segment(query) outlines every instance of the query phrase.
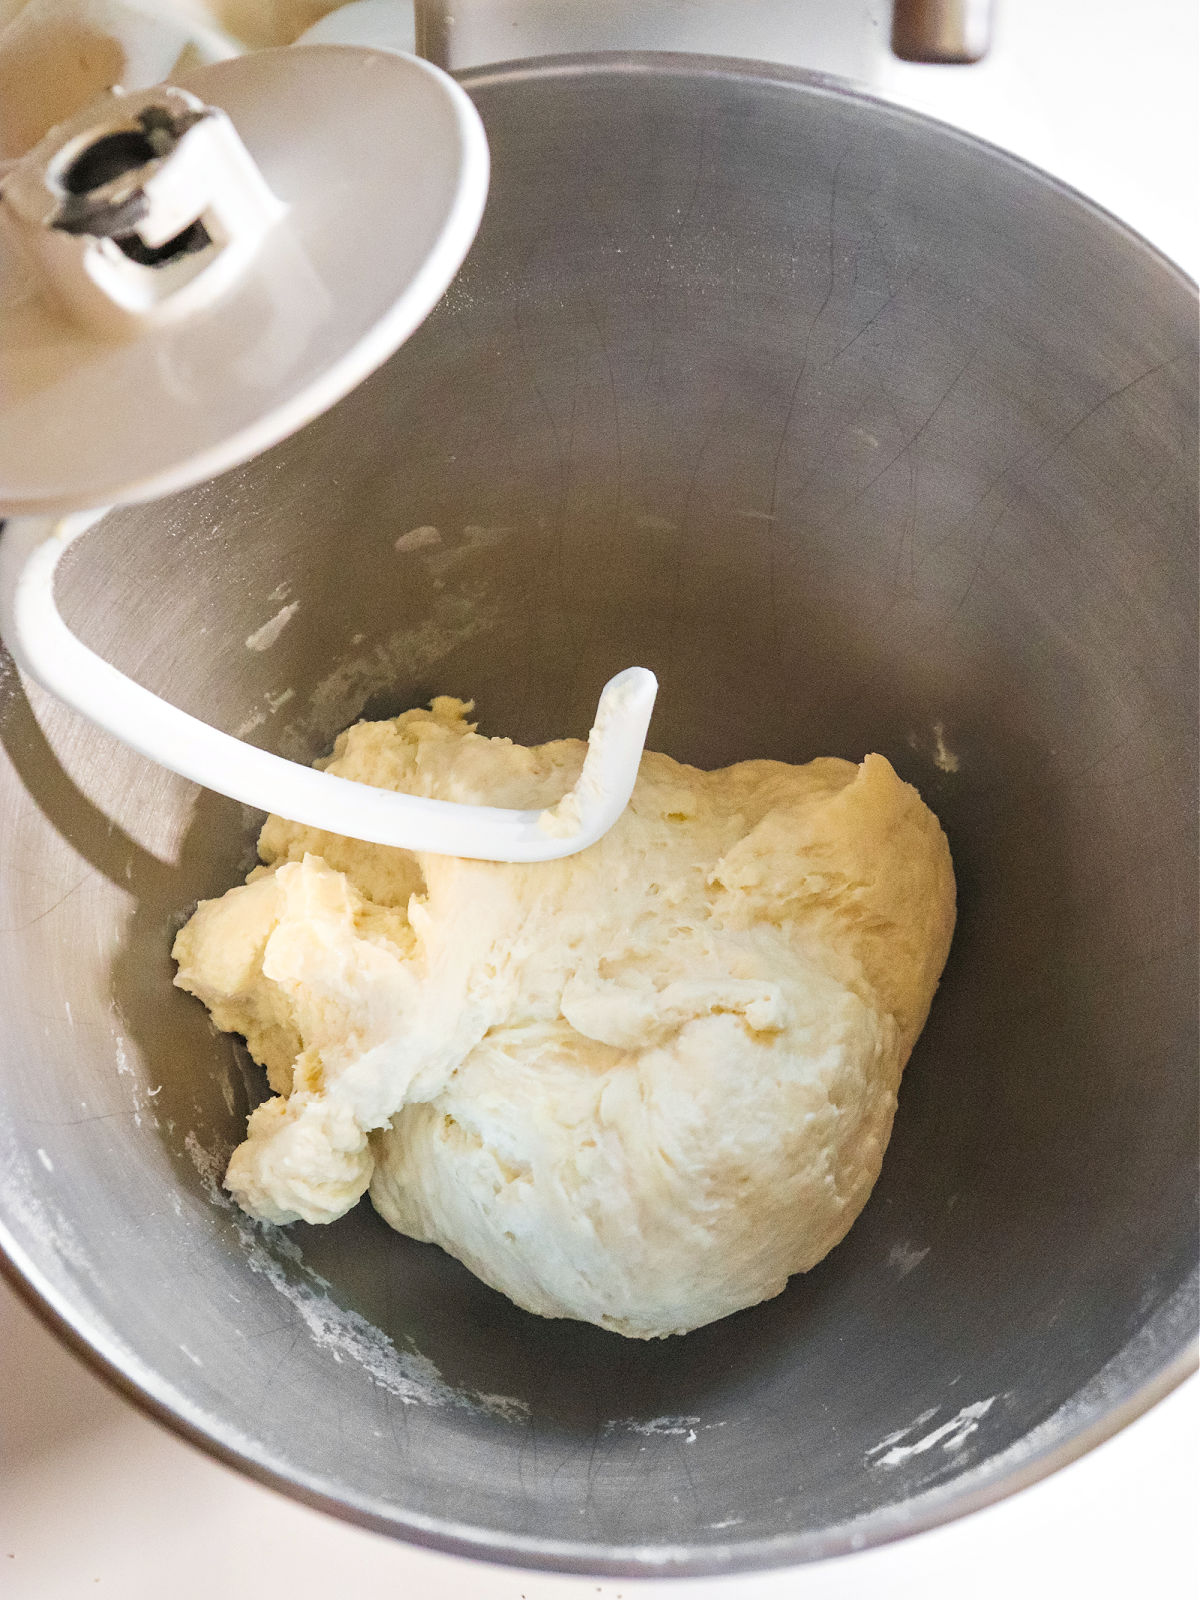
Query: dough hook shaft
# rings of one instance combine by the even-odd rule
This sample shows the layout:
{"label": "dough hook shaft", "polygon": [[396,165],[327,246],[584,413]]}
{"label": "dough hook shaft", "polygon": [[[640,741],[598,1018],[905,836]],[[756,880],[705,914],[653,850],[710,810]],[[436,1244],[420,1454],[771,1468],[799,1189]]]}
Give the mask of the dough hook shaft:
{"label": "dough hook shaft", "polygon": [[54,572],[67,547],[97,521],[100,513],[85,513],[59,521],[26,519],[9,522],[0,540],[0,632],[17,665],[44,688],[142,754],[186,778],[249,805],[316,828],[388,846],[500,862],[538,862],[574,855],[605,835],[623,812],[633,790],[658,685],[653,673],[635,666],[618,674],[602,690],[582,772],[574,789],[549,811],[513,810],[433,800],[384,790],[309,768],[252,746],[180,710],[133,681],[82,643],[66,626],[54,602]]}

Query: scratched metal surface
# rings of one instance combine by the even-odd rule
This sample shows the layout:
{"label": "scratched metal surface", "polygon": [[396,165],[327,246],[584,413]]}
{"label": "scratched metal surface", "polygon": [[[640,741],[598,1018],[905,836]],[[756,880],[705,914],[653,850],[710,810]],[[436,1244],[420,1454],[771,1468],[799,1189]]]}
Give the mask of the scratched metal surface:
{"label": "scratched metal surface", "polygon": [[[493,142],[495,185],[481,239],[446,302],[395,360],[332,413],[258,462],[166,504],[112,516],[76,550],[61,585],[64,609],[89,641],[179,704],[286,753],[312,757],[346,721],[448,692],[476,696],[484,728],[527,740],[585,730],[598,683],[634,660],[663,680],[653,743],[696,763],[882,750],[944,819],[960,874],[961,924],[942,990],[905,1080],[893,1142],[877,1192],[844,1245],[775,1301],[680,1340],[648,1345],[520,1313],[439,1252],[393,1236],[365,1206],[332,1228],[256,1233],[212,1200],[211,1180],[263,1083],[171,981],[170,935],[198,896],[219,892],[247,865],[254,827],[238,808],[159,772],[40,699],[32,710],[9,666],[1,679],[0,1241],[45,1305],[147,1402],[212,1448],[299,1495],[404,1536],[509,1560],[595,1571],[728,1570],[845,1550],[956,1514],[1081,1448],[1179,1375],[1194,1324],[1196,356],[1193,290],[1140,242],[1074,196],[969,139],[814,81],[675,58],[491,70],[468,79]],[[247,641],[295,603],[268,649]]]}

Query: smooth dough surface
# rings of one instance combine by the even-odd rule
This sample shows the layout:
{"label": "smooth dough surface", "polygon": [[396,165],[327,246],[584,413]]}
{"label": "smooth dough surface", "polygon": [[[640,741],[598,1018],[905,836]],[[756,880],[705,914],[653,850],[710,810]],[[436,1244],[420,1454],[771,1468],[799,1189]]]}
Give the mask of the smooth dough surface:
{"label": "smooth dough surface", "polygon": [[[690,1330],[776,1294],[844,1236],[877,1181],[901,1074],[935,991],[953,933],[955,894],[949,847],[935,817],[885,760],[752,761],[707,773],[647,752],[629,809],[604,840],[571,859],[522,867],[415,854],[347,840],[270,817],[259,841],[264,864],[222,898],[202,903],[175,943],[179,984],[201,998],[221,1028],[243,1034],[273,1087],[232,1158],[225,1183],[246,1211],[268,1221],[331,1222],[368,1190],[382,1217],[406,1235],[437,1243],[518,1304],[540,1315],[579,1318],[642,1339]],[[349,728],[323,766],[347,778],[430,797],[536,809],[551,804],[576,781],[586,746],[575,739],[529,748],[475,733],[463,702],[441,697],[427,710]]]}

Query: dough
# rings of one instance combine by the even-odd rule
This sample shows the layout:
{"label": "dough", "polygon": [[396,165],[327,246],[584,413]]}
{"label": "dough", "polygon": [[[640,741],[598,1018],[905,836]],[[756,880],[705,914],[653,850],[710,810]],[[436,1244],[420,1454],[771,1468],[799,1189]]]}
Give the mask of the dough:
{"label": "dough", "polygon": [[[707,773],[646,752],[630,807],[605,839],[571,859],[522,867],[415,854],[340,838],[270,817],[259,841],[264,865],[219,900],[203,902],[176,940],[177,983],[202,999],[221,1028],[243,1034],[277,1096],[254,1111],[225,1183],[251,1215],[276,1223],[333,1221],[369,1190],[378,1212],[401,1233],[440,1245],[521,1306],[545,1316],[580,1318],[641,1339],[687,1331],[774,1295],[839,1242],[865,1203],[881,1167],[902,1070],[923,1024],[952,939],[955,889],[948,845],[935,817],[884,760],[752,761]],[[586,746],[575,739],[529,748],[475,733],[464,702],[440,697],[426,710],[349,728],[323,766],[341,775],[408,793],[511,807],[545,808],[576,781]]]}

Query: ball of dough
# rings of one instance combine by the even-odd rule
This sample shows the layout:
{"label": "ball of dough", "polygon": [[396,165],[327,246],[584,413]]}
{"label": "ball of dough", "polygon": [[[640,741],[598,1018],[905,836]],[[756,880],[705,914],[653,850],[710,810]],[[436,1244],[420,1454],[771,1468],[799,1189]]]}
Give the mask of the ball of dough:
{"label": "ball of dough", "polygon": [[[604,840],[566,861],[510,866],[396,851],[269,818],[259,844],[265,865],[219,900],[202,903],[175,943],[179,985],[202,998],[220,1027],[242,1033],[278,1096],[254,1112],[225,1183],[251,1215],[274,1222],[334,1220],[369,1190],[378,1212],[404,1234],[440,1245],[521,1306],[545,1316],[580,1318],[640,1339],[687,1331],[779,1293],[791,1274],[813,1267],[845,1234],[872,1190],[889,1136],[901,1073],[927,1013],[953,934],[955,891],[949,848],[935,817],[881,756],[795,765],[756,760],[708,773],[647,752],[629,808]],[[547,807],[576,781],[586,746],[575,740],[528,748],[475,733],[463,702],[441,698],[428,710],[349,728],[323,766],[345,777],[429,797],[525,808]]]}

